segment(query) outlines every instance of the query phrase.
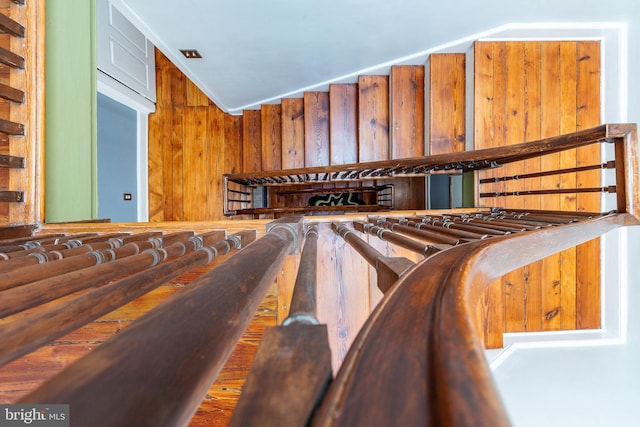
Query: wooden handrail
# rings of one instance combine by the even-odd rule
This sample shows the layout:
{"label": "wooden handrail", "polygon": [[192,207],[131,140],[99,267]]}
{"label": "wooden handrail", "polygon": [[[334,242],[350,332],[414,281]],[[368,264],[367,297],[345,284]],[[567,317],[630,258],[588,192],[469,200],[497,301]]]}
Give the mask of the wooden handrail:
{"label": "wooden handrail", "polygon": [[140,318],[111,340],[103,344],[24,398],[21,402],[64,402],[73,407],[73,422],[78,425],[104,426],[129,425],[156,427],[186,425],[217,375],[273,282],[285,258],[297,244],[302,222],[301,218],[286,218],[275,222],[265,235],[172,296],[169,300]]}
{"label": "wooden handrail", "polygon": [[326,325],[319,325],[316,316],[317,225],[312,225],[307,232],[293,293],[289,314],[281,326],[269,328],[264,333],[239,400],[233,413],[228,427],[234,427],[258,425],[269,427],[304,427],[308,425],[308,421],[332,378],[331,357]]}
{"label": "wooden handrail", "polygon": [[307,231],[305,235],[305,243],[303,249],[296,279],[288,316],[283,323],[287,324],[298,322],[317,323],[316,314],[317,316],[317,251],[318,229],[317,225],[312,225]]}
{"label": "wooden handrail", "polygon": [[247,183],[253,180],[267,179],[263,182],[255,183],[261,185],[281,185],[309,181],[355,180],[364,178],[377,179],[384,177],[422,175],[429,171],[451,170],[463,171],[484,169],[567,150],[622,137],[635,131],[635,125],[604,124],[597,127],[572,133],[510,146],[428,156],[384,161],[366,162],[355,164],[302,168],[261,172],[253,172],[229,174],[224,175],[230,182]]}
{"label": "wooden handrail", "polygon": [[604,217],[471,242],[453,247],[424,260],[393,286],[366,322],[352,346],[312,423],[313,427],[369,425],[507,426],[509,421],[493,383],[484,354],[483,345],[475,330],[474,321],[475,306],[486,286],[494,279],[508,272],[549,255],[592,239],[620,226],[640,223],[639,218],[628,214],[611,214]]}

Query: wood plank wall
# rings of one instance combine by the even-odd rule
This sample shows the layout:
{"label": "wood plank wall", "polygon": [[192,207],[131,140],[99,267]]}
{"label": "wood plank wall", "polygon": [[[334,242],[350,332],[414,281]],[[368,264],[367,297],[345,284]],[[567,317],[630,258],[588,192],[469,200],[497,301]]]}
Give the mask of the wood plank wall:
{"label": "wood plank wall", "polygon": [[[476,149],[513,144],[592,127],[600,124],[600,44],[596,41],[563,42],[475,42],[475,137]],[[600,299],[599,244],[597,239],[508,274],[489,289],[478,309],[478,316],[488,347],[502,347],[502,330],[508,332],[559,330],[598,328],[600,324]],[[599,194],[579,195],[573,194],[518,197],[501,197],[479,200],[482,205],[534,209],[600,211]],[[593,146],[504,167],[505,171],[491,170],[483,176],[510,175],[535,171],[545,168],[566,168],[600,163],[599,148]],[[583,187],[599,186],[598,172],[566,174],[529,180],[527,189]],[[483,186],[480,191],[514,191],[514,182]]]}
{"label": "wood plank wall", "polygon": [[[156,51],[157,97],[156,112],[149,116],[149,205],[151,221],[216,220],[223,219],[222,174],[241,171],[250,166],[256,168],[261,168],[261,156],[260,145],[246,146],[244,137],[260,135],[260,111],[252,112],[257,115],[257,122],[225,114],[215,105],[161,53]],[[248,160],[246,166],[242,159]],[[258,152],[251,151],[257,147]]]}
{"label": "wood plank wall", "polygon": [[465,75],[465,54],[459,53],[453,54],[440,54],[430,55],[427,65],[429,70],[427,79],[429,87],[428,94],[429,112],[427,116],[429,131],[429,140],[427,146],[431,155],[465,151],[465,130],[466,98]]}

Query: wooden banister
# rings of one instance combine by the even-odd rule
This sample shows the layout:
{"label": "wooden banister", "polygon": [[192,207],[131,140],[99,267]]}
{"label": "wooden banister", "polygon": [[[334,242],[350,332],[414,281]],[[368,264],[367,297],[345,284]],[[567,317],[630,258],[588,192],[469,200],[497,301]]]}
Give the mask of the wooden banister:
{"label": "wooden banister", "polygon": [[[0,332],[0,337],[6,345],[0,349],[0,365],[15,359],[123,305],[195,267],[209,263],[218,255],[223,255],[234,249],[238,249],[255,239],[255,231],[247,231],[231,236],[226,240],[220,241],[144,271],[68,299],[32,310],[6,322]],[[74,285],[76,290],[88,287],[85,281],[84,286]]]}
{"label": "wooden banister", "polygon": [[494,279],[514,269],[601,235],[608,231],[630,223],[639,224],[639,218],[625,214],[609,215],[577,222],[567,220],[565,224],[479,240],[451,247],[428,258],[402,277],[389,291],[362,328],[312,422],[313,427],[368,425],[509,426],[509,421],[493,384],[484,354],[484,349],[474,327],[475,306],[485,287]]}
{"label": "wooden banister", "polygon": [[318,230],[315,224],[307,232],[290,307],[290,311],[282,326],[272,327],[265,331],[240,398],[232,416],[229,427],[250,426],[254,425],[280,427],[303,427],[308,425],[308,420],[322,397],[332,377],[331,356],[326,325],[319,325],[316,316],[316,292],[317,248]]}
{"label": "wooden banister", "polygon": [[186,425],[193,414],[274,280],[286,256],[295,248],[300,237],[301,218],[287,218],[272,224],[266,234],[174,295],[165,303],[149,312],[111,340],[102,345],[24,398],[21,402],[66,402],[73,408],[73,422],[79,425],[105,426],[124,425],[149,426],[167,426]]}

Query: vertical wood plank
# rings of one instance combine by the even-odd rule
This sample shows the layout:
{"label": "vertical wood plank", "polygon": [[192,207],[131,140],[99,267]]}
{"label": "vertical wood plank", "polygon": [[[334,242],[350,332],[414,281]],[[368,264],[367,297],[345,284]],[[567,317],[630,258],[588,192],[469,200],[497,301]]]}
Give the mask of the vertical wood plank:
{"label": "vertical wood plank", "polygon": [[358,128],[357,123],[358,113],[357,109],[358,105],[357,100],[358,90],[356,84],[335,84],[330,85],[329,98],[329,105],[330,111],[329,115],[330,137],[330,164],[334,165],[358,163]]}
{"label": "vertical wood plank", "polygon": [[[577,95],[577,65],[576,58],[577,46],[575,42],[562,42],[560,46],[560,133],[566,133],[575,132],[577,129],[576,125],[577,115],[576,105]],[[564,330],[576,329],[576,248],[570,248],[560,253],[561,267],[561,281],[560,328]],[[570,168],[575,168],[577,164],[576,149],[559,153],[561,169]],[[565,194],[560,197],[560,205],[562,210],[571,211],[576,211],[576,194]],[[576,173],[565,173],[560,176],[560,188],[576,188]]]}
{"label": "vertical wood plank", "polygon": [[391,154],[392,159],[406,158],[424,155],[424,66],[394,66],[391,71],[390,80],[390,121],[392,125],[390,134]]}
{"label": "vertical wood plank", "polygon": [[[511,145],[520,143],[525,140],[524,122],[525,114],[524,108],[525,100],[524,44],[520,42],[510,42],[505,44],[505,86],[506,87],[504,145]],[[525,269],[517,269],[505,275],[504,279],[505,291],[505,332],[521,332],[525,330],[526,319],[525,314]],[[523,173],[523,162],[509,164],[502,168],[502,173],[508,176],[517,175]],[[509,208],[522,208],[522,200],[518,197],[506,197],[505,206]],[[512,181],[505,186],[506,191],[517,190],[518,188],[509,187]],[[519,187],[519,182],[515,181],[515,187]]]}
{"label": "vertical wood plank", "polygon": [[[541,87],[541,138],[560,134],[560,101],[561,97],[560,76],[560,42],[546,42],[542,44]],[[558,330],[560,326],[561,292],[561,256],[557,254],[546,258],[542,262],[542,298],[543,330]],[[560,154],[546,155],[541,160],[542,170],[549,170],[558,169],[560,165]],[[556,195],[547,195],[541,199],[542,209],[553,210],[560,210],[560,198]],[[560,184],[558,176],[541,177],[541,188],[557,188]]]}
{"label": "vertical wood plank", "polygon": [[207,188],[208,192],[207,199],[201,202],[204,206],[206,210],[204,220],[215,220],[218,216],[224,212],[223,206],[224,204],[222,175],[220,171],[224,170],[225,166],[226,140],[225,135],[225,113],[215,105],[212,105],[207,108],[209,115],[208,137],[206,143],[208,154],[206,161],[206,166]]}
{"label": "vertical wood plank", "polygon": [[184,130],[184,112],[186,93],[186,77],[166,59],[168,64],[167,68],[169,73],[168,77],[170,80],[167,84],[170,88],[170,109],[171,121],[165,125],[171,126],[170,133],[170,137],[166,138],[165,144],[167,144],[165,155],[165,165],[167,165],[167,171],[165,175],[165,186],[166,190],[165,205],[165,219],[180,221],[184,219],[184,206],[183,202],[184,186],[184,173],[183,152]]}
{"label": "vertical wood plank", "polygon": [[209,128],[209,118],[208,109],[201,107],[184,107],[185,122],[191,124],[184,129],[183,157],[185,166],[184,171],[184,220],[189,221],[197,221],[206,219],[206,209],[205,204],[208,195],[207,180],[203,178],[208,176],[208,158],[207,139]]}
{"label": "vertical wood plank", "polygon": [[164,82],[164,77],[161,66],[162,54],[156,49],[156,68],[157,100],[156,111],[149,116],[148,167],[149,199],[149,221],[155,222],[164,220],[164,175],[163,132],[162,126],[166,121],[165,110],[163,103],[167,96],[163,92],[167,86]]}
{"label": "vertical wood plank", "polygon": [[186,82],[186,90],[184,102],[185,102],[185,106],[200,106],[205,107],[211,104],[208,98],[190,79],[186,79],[185,84]]}
{"label": "vertical wood plank", "polygon": [[305,143],[304,153],[305,157],[305,167],[324,166],[329,165],[329,94],[325,92],[306,92],[304,95],[304,103]]}
{"label": "vertical wood plank", "polygon": [[387,76],[360,76],[358,79],[358,92],[359,132],[358,157],[360,162],[383,160],[389,160],[389,80]]}
{"label": "vertical wood plank", "polygon": [[[524,64],[525,80],[525,110],[526,118],[525,125],[525,141],[534,141],[540,139],[541,91],[540,75],[541,69],[541,46],[540,42],[524,42],[524,49],[525,60]],[[540,331],[542,327],[542,313],[541,276],[542,262],[537,262],[524,267],[525,276],[525,331]],[[525,209],[541,209],[540,196],[525,196],[523,200]],[[540,159],[525,160],[524,169],[528,172],[535,172],[540,171]],[[524,188],[531,190],[540,190],[540,178],[529,178],[524,184]]]}
{"label": "vertical wood plank", "polygon": [[242,170],[242,140],[242,116],[225,114],[224,119],[224,136],[225,146],[224,161],[222,167],[223,173],[240,173]]}
{"label": "vertical wood plank", "polygon": [[281,106],[279,105],[263,105],[261,108],[261,132],[262,142],[261,146],[262,160],[262,170],[266,171],[282,169],[282,149],[281,112]]}
{"label": "vertical wood plank", "polygon": [[277,324],[281,324],[289,314],[290,306],[300,261],[300,255],[289,255],[286,259],[277,278]]}
{"label": "vertical wood plank", "polygon": [[323,286],[318,289],[318,318],[320,322],[327,324],[332,355],[332,365],[335,373],[338,369],[357,333],[368,316],[370,310],[369,301],[369,290],[368,283],[361,278],[368,277],[368,265],[360,255],[338,235],[331,230],[330,224],[319,224],[318,255],[318,283],[331,284],[331,286]]}
{"label": "vertical wood plank", "polygon": [[[489,148],[494,146],[494,44],[486,42],[475,42],[474,47],[474,62],[475,66],[474,75],[475,86],[474,93],[474,143],[476,149]],[[502,334],[504,329],[504,296],[502,280],[498,278],[488,286],[478,304],[476,314],[478,329],[482,335],[487,348],[501,348],[503,344]],[[493,170],[478,174],[479,178],[483,178],[493,176]],[[478,206],[491,202],[475,200]]]}
{"label": "vertical wood plank", "polygon": [[304,100],[301,98],[287,98],[282,100],[282,118],[281,122],[282,130],[282,169],[289,169],[300,168],[304,167],[305,152],[304,149],[305,142],[304,125]]}
{"label": "vertical wood plank", "polygon": [[[577,247],[577,286],[576,290],[577,302],[577,327],[581,329],[600,328],[600,240],[596,239]],[[585,129],[600,124],[600,43],[596,41],[584,41],[578,43],[577,55],[578,59],[577,76],[578,81],[577,102],[577,129]],[[595,146],[578,148],[577,153],[577,165],[581,166],[600,163],[599,147]],[[586,194],[582,193],[577,196],[577,209],[587,211],[600,211],[600,194]],[[600,180],[598,171],[577,174],[577,187],[590,187],[599,185]]]}
{"label": "vertical wood plank", "polygon": [[466,111],[465,92],[465,54],[434,54],[429,57],[428,67],[430,67],[429,78],[429,133],[430,137],[428,142],[430,155],[465,151],[465,115]]}
{"label": "vertical wood plank", "polygon": [[243,113],[243,147],[242,151],[243,159],[243,172],[253,172],[262,170],[261,151],[261,112],[257,110],[245,110]]}

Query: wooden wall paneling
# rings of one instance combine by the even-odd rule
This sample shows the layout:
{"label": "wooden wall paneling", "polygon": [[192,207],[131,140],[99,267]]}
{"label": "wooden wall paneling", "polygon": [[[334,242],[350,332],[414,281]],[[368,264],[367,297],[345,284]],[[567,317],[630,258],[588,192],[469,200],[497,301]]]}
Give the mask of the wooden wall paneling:
{"label": "wooden wall paneling", "polygon": [[[540,73],[541,67],[540,57],[541,51],[541,42],[524,42],[525,103],[524,107],[526,112],[525,129],[525,141],[535,141],[540,139],[541,91]],[[542,309],[541,280],[542,262],[535,262],[524,267],[525,277],[525,331],[540,331],[542,327]],[[540,209],[541,204],[540,196],[523,196],[524,209]],[[524,169],[528,172],[535,172],[540,171],[540,159],[524,161]],[[540,178],[528,178],[524,184],[525,188],[531,190],[540,190]]]}
{"label": "wooden wall paneling", "polygon": [[281,122],[282,130],[282,169],[300,168],[304,167],[305,153],[304,149],[305,143],[304,101],[302,98],[287,98],[282,100],[282,118]]}
{"label": "wooden wall paneling", "polygon": [[390,120],[391,124],[390,141],[390,153],[392,159],[420,156],[424,155],[424,66],[395,66],[391,68],[390,81]]}
{"label": "wooden wall paneling", "polygon": [[296,255],[289,255],[286,259],[277,278],[277,317],[276,322],[279,326],[289,314],[291,300],[300,262],[300,254]]}
{"label": "wooden wall paneling", "polygon": [[465,62],[465,53],[459,54],[430,54],[428,64],[430,68],[429,77],[429,132],[428,151],[431,155],[465,151],[465,115],[466,111]]}
{"label": "wooden wall paneling", "polygon": [[329,165],[329,94],[326,92],[305,92],[304,97],[305,149],[304,148],[305,162],[305,167],[324,166]]}
{"label": "wooden wall paneling", "polygon": [[[506,90],[504,119],[505,123],[504,130],[504,145],[511,145],[521,143],[525,140],[525,78],[524,62],[525,58],[524,44],[520,42],[510,42],[505,45],[505,86]],[[520,268],[504,275],[505,297],[505,332],[521,332],[525,330],[526,317],[525,302],[525,280],[526,274],[524,269]],[[518,175],[524,173],[522,161],[506,165],[502,169],[502,173],[507,176]],[[508,208],[523,208],[523,200],[519,197],[504,197],[504,206]],[[506,181],[504,188],[507,191],[516,191],[520,189],[520,181]]]}
{"label": "wooden wall paneling", "polygon": [[170,197],[165,197],[165,218],[178,221],[184,220],[184,172],[185,166],[183,156],[183,151],[185,131],[185,126],[191,125],[184,121],[184,111],[186,103],[186,78],[182,72],[176,68],[173,64],[169,63],[168,69],[170,82],[170,97],[167,101],[169,105],[168,112],[172,119],[165,124],[171,126],[171,136],[163,143],[167,144],[165,158],[165,184],[166,192]]}
{"label": "wooden wall paneling", "polygon": [[262,142],[261,131],[261,112],[257,110],[247,110],[243,112],[243,148],[242,152],[243,158],[243,172],[253,172],[262,170],[262,159],[261,146]]}
{"label": "wooden wall paneling", "polygon": [[[560,133],[576,132],[577,128],[577,94],[577,64],[576,60],[577,46],[575,42],[562,42],[560,48]],[[576,248],[570,248],[560,253],[561,267],[560,321],[560,329],[565,330],[571,330],[576,328]],[[561,169],[577,167],[576,150],[568,150],[560,153],[560,165]],[[565,194],[560,197],[561,210],[576,211],[576,194]],[[576,173],[566,173],[560,176],[560,188],[576,188]]]}
{"label": "wooden wall paneling", "polygon": [[171,117],[169,100],[171,99],[169,76],[167,69],[167,59],[156,49],[156,73],[157,95],[156,111],[149,115],[148,167],[149,197],[149,219],[153,222],[165,221],[165,191],[167,187],[167,179],[170,183],[172,178],[165,179],[165,174],[171,174],[171,168],[165,169],[165,161],[169,157],[165,144],[166,140],[171,140],[171,135],[164,126],[170,126],[169,122]]}
{"label": "wooden wall paneling", "polygon": [[358,163],[358,89],[356,84],[334,84],[330,85],[329,96],[329,105],[330,111],[329,115],[330,139],[330,164],[334,165]]}
{"label": "wooden wall paneling", "polygon": [[360,162],[383,160],[389,160],[389,80],[388,76],[360,76],[358,79],[358,114],[359,130],[358,157]]}
{"label": "wooden wall paneling", "polygon": [[[577,129],[585,129],[600,124],[600,43],[596,41],[583,41],[578,43],[577,54],[577,78],[578,82],[577,101]],[[577,324],[578,329],[600,328],[600,274],[599,270],[592,267],[600,265],[600,240],[596,239],[577,247]],[[577,165],[582,166],[600,163],[599,147],[595,145],[577,149]],[[577,209],[587,211],[601,211],[599,193],[588,194],[580,193],[577,197]],[[590,187],[599,186],[600,180],[598,171],[578,173],[577,181],[578,187]]]}
{"label": "wooden wall paneling", "polygon": [[205,184],[208,191],[208,195],[204,202],[206,209],[205,220],[214,220],[224,218],[224,205],[222,172],[225,168],[225,148],[226,144],[225,131],[225,113],[215,105],[208,106],[210,119],[209,132],[209,137],[207,142],[208,156],[206,171],[206,175],[208,182]]}
{"label": "wooden wall paneling", "polygon": [[243,170],[242,161],[243,157],[242,153],[243,133],[242,116],[226,114],[224,116],[224,133],[225,149],[223,167],[223,173],[239,173]]}
{"label": "wooden wall paneling", "polygon": [[185,79],[186,86],[185,87],[186,92],[185,95],[185,106],[193,106],[191,107],[200,106],[205,107],[210,105],[211,103],[208,97],[189,79]]}
{"label": "wooden wall paneling", "polygon": [[[541,138],[560,134],[560,102],[561,98],[560,75],[560,42],[546,42],[542,43],[541,86],[542,99],[541,104]],[[542,260],[542,298],[543,330],[559,330],[560,326],[561,292],[561,257],[559,253]],[[541,162],[542,170],[551,170],[560,168],[560,153],[542,157]],[[560,197],[556,195],[546,195],[541,199],[542,209],[553,210],[560,210]],[[541,177],[541,188],[550,189],[556,188],[561,184],[558,176]]]}
{"label": "wooden wall paneling", "polygon": [[204,107],[184,107],[184,121],[189,124],[184,130],[183,158],[184,162],[184,193],[183,197],[184,203],[184,220],[189,221],[206,220],[206,204],[202,201],[206,201],[208,196],[207,177],[210,169],[209,164],[209,154],[207,144],[209,143],[210,129],[209,121],[210,117],[208,109]]}
{"label": "wooden wall paneling", "polygon": [[[493,147],[500,147],[506,145],[505,135],[506,123],[506,104],[508,89],[506,84],[507,74],[506,49],[507,42],[496,42],[494,47],[493,66],[494,85],[493,112]],[[505,197],[497,197],[493,199],[494,206],[505,206],[506,202]],[[504,191],[506,187],[504,182],[498,182],[493,185],[495,190],[499,192]],[[503,176],[506,169],[502,167],[495,170],[495,176]]]}
{"label": "wooden wall paneling", "polygon": [[282,152],[281,107],[278,103],[277,105],[262,105],[261,110],[261,134],[262,142],[261,146],[262,170],[266,171],[282,169]]}
{"label": "wooden wall paneling", "polygon": [[369,285],[363,278],[368,277],[368,265],[360,255],[338,235],[331,230],[330,224],[319,224],[318,255],[318,283],[325,284],[318,289],[318,318],[321,323],[326,323],[328,328],[329,340],[332,353],[332,365],[335,373],[345,356],[348,349],[370,312],[369,297]]}
{"label": "wooden wall paneling", "polygon": [[[476,42],[474,46],[474,62],[475,66],[474,75],[475,86],[474,93],[474,139],[475,149],[494,147],[494,129],[493,125],[494,103],[494,43]],[[476,310],[476,323],[487,348],[501,348],[503,344],[502,334],[504,327],[504,296],[502,280],[498,279],[489,285],[481,297]],[[491,202],[476,197],[476,206],[491,206]],[[479,173],[477,178],[487,178],[493,176],[494,170]],[[494,186],[483,186],[483,191],[492,191]]]}
{"label": "wooden wall paneling", "polygon": [[[359,76],[358,83],[358,117],[359,127],[358,156],[361,162],[383,160],[389,160],[389,80],[387,76]],[[377,285],[377,273],[375,267],[369,266],[368,282],[369,286],[369,301],[370,311],[374,310],[384,295]],[[387,256],[389,252],[389,243],[367,233],[363,238],[376,249]],[[400,198],[405,197],[401,194]]]}

